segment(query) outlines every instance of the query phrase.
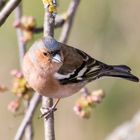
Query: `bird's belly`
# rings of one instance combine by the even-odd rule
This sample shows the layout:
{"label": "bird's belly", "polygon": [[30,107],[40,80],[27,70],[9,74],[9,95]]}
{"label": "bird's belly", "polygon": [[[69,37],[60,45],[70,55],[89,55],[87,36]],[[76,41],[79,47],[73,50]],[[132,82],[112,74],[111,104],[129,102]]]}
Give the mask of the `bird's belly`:
{"label": "bird's belly", "polygon": [[52,98],[64,98],[70,96],[71,96],[80,90],[84,85],[82,84],[74,85],[76,84],[67,84],[69,85],[64,85],[62,86],[61,84],[61,87],[56,87],[56,86],[52,88],[51,89],[47,88],[46,89],[42,91],[37,91],[44,96],[46,96]]}
{"label": "bird's belly", "polygon": [[58,89],[58,94],[55,95],[59,96],[56,98],[62,98],[70,96],[78,92],[84,85],[85,84],[75,84],[77,85],[73,84],[69,84],[67,85],[63,85],[60,89],[59,91]]}

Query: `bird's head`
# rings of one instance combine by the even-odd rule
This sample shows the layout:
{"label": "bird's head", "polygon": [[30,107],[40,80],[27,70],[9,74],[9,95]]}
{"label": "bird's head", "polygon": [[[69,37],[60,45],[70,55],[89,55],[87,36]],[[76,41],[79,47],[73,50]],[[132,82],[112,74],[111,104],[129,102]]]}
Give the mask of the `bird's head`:
{"label": "bird's head", "polygon": [[57,42],[54,38],[47,36],[49,37],[46,37],[38,41],[33,44],[29,51],[30,59],[31,57],[33,64],[34,62],[34,65],[40,68],[45,71],[48,71],[48,69],[53,72],[54,72],[58,71],[62,64],[63,60],[63,56],[61,51],[61,47],[59,43],[60,42]]}

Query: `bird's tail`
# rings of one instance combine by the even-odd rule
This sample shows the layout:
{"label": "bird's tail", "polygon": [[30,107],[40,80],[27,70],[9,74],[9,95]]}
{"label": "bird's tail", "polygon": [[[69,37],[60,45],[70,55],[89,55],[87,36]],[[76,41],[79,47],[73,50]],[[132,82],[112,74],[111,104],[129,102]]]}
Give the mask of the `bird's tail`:
{"label": "bird's tail", "polygon": [[131,70],[128,66],[124,65],[111,65],[113,66],[106,65],[105,67],[101,69],[99,73],[99,77],[106,76],[117,77],[132,81],[137,82],[139,82],[139,78],[132,74],[131,75]]}

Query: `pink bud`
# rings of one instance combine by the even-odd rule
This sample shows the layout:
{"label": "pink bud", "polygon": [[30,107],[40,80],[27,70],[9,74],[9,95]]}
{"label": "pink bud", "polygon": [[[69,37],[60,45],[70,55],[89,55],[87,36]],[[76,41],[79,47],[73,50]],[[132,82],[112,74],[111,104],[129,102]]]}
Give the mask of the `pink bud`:
{"label": "pink bud", "polygon": [[15,100],[11,101],[8,105],[8,110],[14,113],[18,110],[20,105],[19,100]]}

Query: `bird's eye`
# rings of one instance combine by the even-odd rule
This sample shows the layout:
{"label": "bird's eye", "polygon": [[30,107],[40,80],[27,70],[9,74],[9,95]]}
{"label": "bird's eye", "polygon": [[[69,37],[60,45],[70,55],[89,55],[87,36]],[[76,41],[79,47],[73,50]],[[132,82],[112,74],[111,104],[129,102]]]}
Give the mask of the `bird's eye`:
{"label": "bird's eye", "polygon": [[43,52],[43,55],[45,56],[49,55],[45,52]]}

